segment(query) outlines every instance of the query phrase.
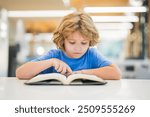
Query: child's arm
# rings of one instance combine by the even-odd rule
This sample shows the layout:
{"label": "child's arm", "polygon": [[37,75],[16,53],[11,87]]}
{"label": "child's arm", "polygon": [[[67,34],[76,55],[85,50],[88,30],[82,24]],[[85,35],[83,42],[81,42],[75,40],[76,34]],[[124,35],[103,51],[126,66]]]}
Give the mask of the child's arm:
{"label": "child's arm", "polygon": [[121,77],[121,72],[117,66],[113,64],[112,65],[104,67],[94,69],[90,69],[78,71],[76,73],[90,74],[95,75],[102,78],[106,80],[119,80]]}
{"label": "child's arm", "polygon": [[72,74],[72,70],[71,69],[67,64],[60,60],[55,58],[50,59],[41,61],[33,62],[28,62],[21,66],[16,70],[16,77],[20,79],[30,79],[42,71],[50,67],[55,66],[53,67],[57,70],[55,71],[62,73],[60,74],[65,74],[67,72],[68,74]]}

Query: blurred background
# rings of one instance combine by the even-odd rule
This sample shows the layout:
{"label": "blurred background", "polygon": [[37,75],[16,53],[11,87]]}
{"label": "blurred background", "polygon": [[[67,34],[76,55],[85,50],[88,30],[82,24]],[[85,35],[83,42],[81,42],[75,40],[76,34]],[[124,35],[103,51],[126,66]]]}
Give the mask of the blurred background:
{"label": "blurred background", "polygon": [[98,50],[115,63],[119,66],[122,72],[123,76],[122,78],[143,79],[150,79],[150,11],[149,13],[150,5],[150,0],[0,0],[0,77],[5,76],[14,77],[16,68],[24,63],[33,59],[46,53],[49,49],[56,48],[51,39],[53,32],[56,28],[63,16],[75,11],[82,11],[86,12],[90,14],[99,32],[101,41],[97,46]]}

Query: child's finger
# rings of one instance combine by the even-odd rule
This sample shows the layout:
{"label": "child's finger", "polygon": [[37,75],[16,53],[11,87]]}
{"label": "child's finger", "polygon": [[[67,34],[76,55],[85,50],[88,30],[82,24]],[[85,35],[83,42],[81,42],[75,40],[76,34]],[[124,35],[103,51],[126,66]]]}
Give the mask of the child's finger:
{"label": "child's finger", "polygon": [[57,63],[54,64],[55,69],[56,71],[59,67],[59,64]]}
{"label": "child's finger", "polygon": [[59,64],[59,66],[57,70],[57,72],[62,72],[63,68],[63,65]]}
{"label": "child's finger", "polygon": [[61,74],[65,74],[64,75],[66,74],[66,69],[68,68],[64,67],[63,68],[61,72]]}
{"label": "child's finger", "polygon": [[71,74],[72,74],[72,71],[70,67],[68,65],[67,68],[67,72]]}

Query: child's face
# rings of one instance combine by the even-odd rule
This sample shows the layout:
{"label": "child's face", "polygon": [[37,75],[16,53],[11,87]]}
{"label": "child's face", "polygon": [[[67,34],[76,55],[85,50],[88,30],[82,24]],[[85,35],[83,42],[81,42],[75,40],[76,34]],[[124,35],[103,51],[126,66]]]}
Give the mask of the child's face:
{"label": "child's face", "polygon": [[68,57],[73,58],[79,58],[86,53],[86,52],[89,47],[89,43],[90,43],[89,39],[87,39],[80,34],[81,33],[77,31],[73,33],[66,39],[65,38],[64,44],[65,52]]}

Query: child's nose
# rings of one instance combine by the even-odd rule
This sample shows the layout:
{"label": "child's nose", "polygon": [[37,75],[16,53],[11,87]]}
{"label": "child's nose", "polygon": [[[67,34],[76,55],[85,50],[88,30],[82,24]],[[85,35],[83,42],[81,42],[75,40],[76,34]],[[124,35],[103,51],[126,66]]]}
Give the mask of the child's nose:
{"label": "child's nose", "polygon": [[82,45],[76,45],[76,50],[80,51],[81,49],[82,51]]}

